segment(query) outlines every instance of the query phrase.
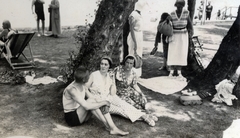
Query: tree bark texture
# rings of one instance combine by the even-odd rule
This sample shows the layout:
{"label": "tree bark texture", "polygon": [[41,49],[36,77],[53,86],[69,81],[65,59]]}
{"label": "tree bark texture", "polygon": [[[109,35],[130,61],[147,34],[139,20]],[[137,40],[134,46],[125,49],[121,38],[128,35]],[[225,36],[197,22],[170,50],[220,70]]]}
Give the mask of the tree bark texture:
{"label": "tree bark texture", "polygon": [[[214,56],[212,60],[206,69],[201,73],[196,76],[189,84],[197,87],[201,89],[208,89],[215,88],[216,83],[217,84],[224,79],[226,79],[230,77],[235,73],[237,68],[238,68],[240,60],[240,10],[240,6],[238,10],[238,15],[236,19],[230,28],[227,34],[223,39],[216,54]],[[238,85],[237,85],[235,90],[239,91],[240,89],[240,83],[238,80]]]}
{"label": "tree bark texture", "polygon": [[[240,97],[240,78],[239,76],[238,81],[233,90],[233,94],[237,96],[236,97],[238,98],[239,101]],[[240,7],[239,5],[238,14],[236,20],[237,21],[235,21],[238,26],[238,38],[239,42],[238,43],[238,47],[240,47],[240,37],[239,39],[240,35]]]}
{"label": "tree bark texture", "polygon": [[192,21],[193,21],[194,16],[195,12],[195,10],[196,0],[188,0],[188,9],[190,13],[191,22]]}
{"label": "tree bark texture", "polygon": [[118,65],[120,61],[119,62],[121,52],[120,50],[122,47],[123,40],[122,42],[123,37],[122,34],[124,25],[128,18],[129,14],[133,11],[134,7],[134,5],[137,0],[102,0],[96,13],[95,19],[89,30],[84,42],[82,45],[78,54],[75,62],[77,62],[74,67],[78,67],[80,64],[85,66],[91,71],[95,70],[98,68],[100,59],[103,55],[107,55],[111,57],[112,57],[114,65]]}

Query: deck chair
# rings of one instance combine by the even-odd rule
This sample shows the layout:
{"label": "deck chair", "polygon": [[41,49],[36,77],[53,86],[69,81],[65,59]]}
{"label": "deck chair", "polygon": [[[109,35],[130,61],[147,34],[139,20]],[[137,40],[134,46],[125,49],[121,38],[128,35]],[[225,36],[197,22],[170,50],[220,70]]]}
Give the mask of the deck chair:
{"label": "deck chair", "polygon": [[202,50],[204,50],[202,48],[203,44],[201,44],[198,38],[198,36],[193,36],[192,39],[194,46],[194,48],[198,48]]}
{"label": "deck chair", "polygon": [[[34,61],[32,52],[30,42],[35,33],[35,32],[31,33],[22,33],[12,34],[11,38],[6,42],[5,43],[5,48],[4,46],[1,50],[0,48],[0,55],[2,54],[7,61],[13,69],[19,69],[30,68],[34,67]],[[27,46],[28,46],[30,54],[30,59],[29,59],[25,56],[23,52]],[[19,59],[19,57],[22,55],[25,59],[24,61]],[[8,50],[7,48],[8,46]]]}
{"label": "deck chair", "polygon": [[197,64],[198,65],[200,70],[198,71],[203,71],[204,69],[203,62],[201,57],[199,53],[199,48],[202,52],[203,51],[203,47],[202,49],[203,44],[201,44],[198,38],[198,36],[194,36],[193,35],[192,40],[194,46],[194,50],[193,53],[194,59]]}

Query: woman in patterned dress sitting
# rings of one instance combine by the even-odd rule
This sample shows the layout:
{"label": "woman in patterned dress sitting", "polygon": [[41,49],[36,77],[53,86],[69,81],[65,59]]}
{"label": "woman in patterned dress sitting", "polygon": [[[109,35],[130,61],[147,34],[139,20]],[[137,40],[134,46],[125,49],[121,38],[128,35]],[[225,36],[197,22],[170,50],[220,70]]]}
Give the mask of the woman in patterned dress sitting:
{"label": "woman in patterned dress sitting", "polygon": [[145,95],[141,92],[141,90],[137,84],[137,76],[133,67],[134,67],[135,62],[135,58],[133,55],[129,55],[127,56],[126,56],[122,64],[115,69],[115,76],[117,91],[117,95],[123,100],[124,100],[138,109],[145,109],[145,106],[147,102]]}

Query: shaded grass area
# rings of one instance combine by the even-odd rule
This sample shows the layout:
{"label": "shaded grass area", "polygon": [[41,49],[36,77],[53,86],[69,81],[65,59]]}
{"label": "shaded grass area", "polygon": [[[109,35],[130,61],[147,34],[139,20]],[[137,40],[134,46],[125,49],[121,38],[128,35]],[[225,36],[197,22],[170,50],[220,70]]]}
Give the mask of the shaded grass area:
{"label": "shaded grass area", "polygon": [[[9,136],[29,136],[35,138],[41,137],[62,138],[84,137],[88,138],[91,137],[95,138],[106,137],[113,138],[119,136],[112,136],[105,130],[103,125],[94,117],[86,123],[81,126],[75,127],[68,127],[64,120],[62,104],[62,93],[66,85],[60,82],[52,84],[44,85],[31,85],[26,83],[21,85],[0,84],[0,111],[0,137],[5,138]],[[132,123],[127,119],[116,115],[112,115],[115,124],[120,128],[131,133],[126,137],[133,138],[143,138],[147,137],[166,138],[217,138],[222,137],[222,132],[229,127],[233,120],[240,116],[239,107],[235,105],[231,107],[221,104],[213,103],[205,99],[202,105],[192,106],[182,106],[179,101],[180,92],[170,95],[164,95],[139,86],[147,97],[148,101],[159,111],[159,120],[154,127],[149,127],[146,123],[139,121]],[[72,50],[77,51],[73,36],[74,29],[65,29],[62,35],[59,39],[44,37],[39,37],[35,36],[31,42],[33,51],[37,66],[33,69],[39,77],[46,75],[57,77],[59,74],[59,66],[63,65],[69,56],[68,52]],[[158,51],[156,55],[150,57],[148,48],[144,48],[143,65],[143,78],[149,78],[159,76],[165,76],[169,73],[157,70],[162,64],[162,51]],[[216,31],[208,29],[204,29],[210,34],[215,35],[221,35],[226,33],[223,28]],[[144,36],[147,35],[144,40],[152,42],[155,37],[155,33],[146,31]],[[1,70],[10,70],[9,66],[4,59],[0,59]],[[212,59],[211,55],[203,52],[203,58]]]}

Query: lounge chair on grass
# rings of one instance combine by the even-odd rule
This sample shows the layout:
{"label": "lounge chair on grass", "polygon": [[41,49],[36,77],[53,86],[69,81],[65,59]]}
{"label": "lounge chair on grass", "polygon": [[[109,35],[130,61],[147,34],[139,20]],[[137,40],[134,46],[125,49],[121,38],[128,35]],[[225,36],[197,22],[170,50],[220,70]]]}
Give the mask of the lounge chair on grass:
{"label": "lounge chair on grass", "polygon": [[[4,47],[0,48],[0,55],[4,55],[3,56],[7,61],[13,69],[19,69],[30,68],[34,67],[34,61],[32,52],[30,42],[35,33],[35,32],[31,33],[22,33],[12,34],[9,40],[6,42]],[[27,58],[23,52],[28,45],[30,55],[29,59]],[[24,60],[19,58],[22,55],[24,58]]]}

